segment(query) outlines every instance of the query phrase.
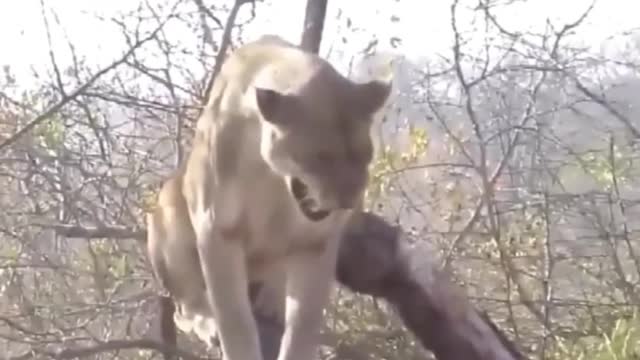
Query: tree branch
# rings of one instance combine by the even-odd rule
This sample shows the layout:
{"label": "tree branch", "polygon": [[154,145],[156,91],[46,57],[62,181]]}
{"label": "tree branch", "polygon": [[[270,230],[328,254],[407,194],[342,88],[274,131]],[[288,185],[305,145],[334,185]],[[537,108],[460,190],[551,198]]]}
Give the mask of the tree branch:
{"label": "tree branch", "polygon": [[99,238],[122,239],[133,239],[141,241],[146,241],[147,232],[143,229],[136,229],[127,227],[109,226],[88,227],[66,224],[44,224],[36,223],[35,225],[40,227],[53,229],[57,235],[73,238]]}
{"label": "tree branch", "polygon": [[590,90],[585,86],[580,81],[576,76],[571,76],[574,81],[577,89],[581,92],[588,98],[603,108],[608,112],[616,119],[622,123],[632,134],[635,139],[640,139],[640,129],[633,125],[632,121],[626,116],[619,111],[608,102],[604,97],[597,94]]}
{"label": "tree branch", "polygon": [[163,345],[162,343],[148,339],[139,339],[137,340],[115,340],[104,342],[91,346],[67,349],[54,353],[48,353],[47,355],[54,359],[58,360],[75,359],[92,356],[100,353],[117,351],[135,349],[145,349],[165,353],[171,353],[179,356],[186,360],[204,360],[210,358],[202,358],[182,350]]}
{"label": "tree branch", "polygon": [[87,81],[67,95],[62,97],[62,99],[50,107],[31,121],[26,125],[0,144],[0,150],[11,145],[28,132],[35,127],[55,114],[67,104],[72,101],[85,92],[90,87],[101,77],[112,70],[125,63],[128,57],[132,55],[135,51],[147,42],[155,37],[164,26],[174,15],[171,14],[148,36],[137,42],[120,58],[97,72]]}
{"label": "tree branch", "polygon": [[214,68],[208,81],[203,96],[202,103],[205,104],[208,100],[211,89],[219,72],[231,42],[231,32],[241,6],[247,3],[253,3],[254,0],[236,0],[231,10],[227,19],[221,41],[219,50],[215,60]]}

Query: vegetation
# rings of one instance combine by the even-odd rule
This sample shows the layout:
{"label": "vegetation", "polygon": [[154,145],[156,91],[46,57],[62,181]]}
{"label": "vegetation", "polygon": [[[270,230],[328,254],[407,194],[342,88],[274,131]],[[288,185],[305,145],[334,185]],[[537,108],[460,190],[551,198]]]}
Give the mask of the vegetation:
{"label": "vegetation", "polygon": [[[354,77],[374,76],[380,71],[394,71],[394,99],[376,130],[377,151],[366,206],[403,227],[415,251],[425,253],[426,262],[442,265],[466,291],[478,308],[487,311],[501,329],[534,359],[640,360],[640,170],[639,29],[624,26],[623,15],[629,9],[575,0],[569,13],[549,19],[535,13],[536,1],[447,0],[423,9],[413,2],[399,0],[377,12],[330,1],[321,54]],[[15,11],[3,4],[0,13],[24,17],[5,36],[29,44],[9,52],[0,75],[0,269],[0,353],[11,359],[108,359],[150,359],[161,346],[150,338],[157,311],[150,302],[157,290],[150,273],[142,242],[136,240],[160,180],[171,172],[187,152],[208,81],[226,46],[235,46],[279,24],[272,20],[285,9],[275,1],[153,0],[69,9],[53,1]],[[389,308],[377,300],[339,289],[328,313],[322,357],[345,359],[425,359],[430,358]],[[182,333],[179,345],[187,359],[205,355],[203,346]],[[593,31],[605,17],[611,25],[606,35]],[[289,16],[302,22],[304,3]],[[290,41],[298,41],[298,35],[285,34]],[[418,45],[417,32],[427,34]]]}

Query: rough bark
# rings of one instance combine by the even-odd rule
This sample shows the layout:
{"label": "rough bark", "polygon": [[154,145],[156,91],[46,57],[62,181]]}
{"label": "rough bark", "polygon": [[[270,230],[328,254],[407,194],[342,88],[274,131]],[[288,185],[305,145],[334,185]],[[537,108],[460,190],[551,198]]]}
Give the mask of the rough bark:
{"label": "rough bark", "polygon": [[[172,299],[166,296],[159,296],[158,303],[160,309],[159,313],[160,315],[159,319],[160,325],[160,334],[163,344],[164,345],[171,349],[177,348],[177,331],[175,323],[173,319],[173,315],[175,311],[175,305]],[[163,352],[163,360],[177,360],[176,354],[169,352]]]}
{"label": "rough bark", "polygon": [[425,348],[433,352],[437,359],[442,360],[467,359],[472,360],[510,360],[525,358],[499,330],[486,314],[479,313],[468,300],[462,289],[455,285],[444,272],[440,271],[431,260],[429,255],[411,248],[403,238],[401,229],[390,225],[379,216],[363,212],[360,226],[352,228],[345,236],[342,243],[337,269],[337,278],[340,283],[356,292],[384,299],[396,310],[409,330],[413,332]]}

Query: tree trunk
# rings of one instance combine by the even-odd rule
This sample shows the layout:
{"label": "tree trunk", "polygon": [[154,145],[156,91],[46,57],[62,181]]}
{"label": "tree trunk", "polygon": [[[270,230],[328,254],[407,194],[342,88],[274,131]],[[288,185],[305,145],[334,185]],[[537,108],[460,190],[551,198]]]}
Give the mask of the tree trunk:
{"label": "tree trunk", "polygon": [[327,6],[327,0],[307,0],[301,44],[300,46],[307,51],[318,54],[321,42],[325,19]]}

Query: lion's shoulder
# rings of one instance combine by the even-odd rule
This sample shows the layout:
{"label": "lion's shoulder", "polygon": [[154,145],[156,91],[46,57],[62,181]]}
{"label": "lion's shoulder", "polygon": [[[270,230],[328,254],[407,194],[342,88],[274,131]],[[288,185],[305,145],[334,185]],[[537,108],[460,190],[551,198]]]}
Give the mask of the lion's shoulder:
{"label": "lion's shoulder", "polygon": [[234,52],[222,66],[220,80],[233,88],[237,88],[244,93],[250,93],[250,87],[255,86],[270,88],[276,90],[285,91],[307,80],[317,68],[328,66],[321,58],[314,54],[306,51],[274,35],[267,35],[255,41],[245,44]]}

